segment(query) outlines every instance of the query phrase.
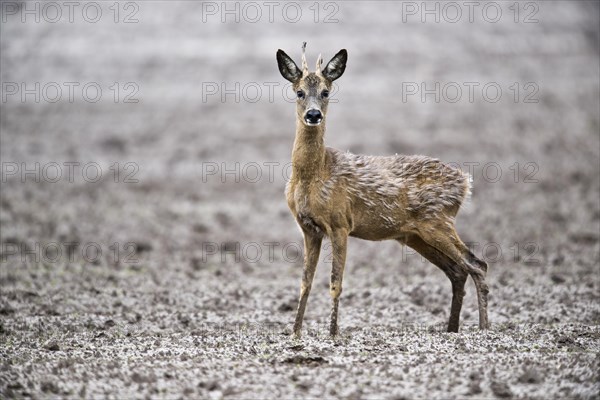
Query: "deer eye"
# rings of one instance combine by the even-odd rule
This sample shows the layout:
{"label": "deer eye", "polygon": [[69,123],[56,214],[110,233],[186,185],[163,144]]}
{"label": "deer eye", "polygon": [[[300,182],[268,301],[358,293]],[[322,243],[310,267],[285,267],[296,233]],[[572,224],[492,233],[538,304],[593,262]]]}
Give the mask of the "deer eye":
{"label": "deer eye", "polygon": [[301,99],[304,98],[305,95],[303,91],[301,90],[297,91],[297,97]]}
{"label": "deer eye", "polygon": [[328,90],[324,90],[322,93],[322,97],[327,98],[329,96],[329,92]]}

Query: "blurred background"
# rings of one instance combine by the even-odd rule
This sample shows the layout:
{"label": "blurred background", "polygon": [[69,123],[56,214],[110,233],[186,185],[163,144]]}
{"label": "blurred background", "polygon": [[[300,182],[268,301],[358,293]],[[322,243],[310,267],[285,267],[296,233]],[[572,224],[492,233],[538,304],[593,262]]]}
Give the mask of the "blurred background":
{"label": "blurred background", "polygon": [[[216,326],[277,324],[283,332],[292,322],[302,269],[302,238],[286,205],[284,191],[295,130],[293,92],[278,71],[274,54],[281,47],[300,64],[301,44],[306,40],[308,64],[312,70],[320,52],[327,61],[342,47],[350,53],[346,72],[337,82],[327,118],[326,145],[360,154],[426,154],[460,167],[473,175],[473,198],[458,216],[458,232],[489,265],[490,320],[497,331],[535,324],[561,329],[574,324],[592,332],[591,344],[577,344],[577,332],[565,334],[567,344],[591,357],[543,360],[557,374],[572,374],[544,387],[545,394],[586,394],[593,382],[585,379],[597,350],[600,207],[600,126],[599,3],[595,1],[509,2],[202,2],[178,1],[84,2],[1,2],[0,61],[2,87],[0,153],[2,168],[0,215],[2,249],[0,309],[6,363],[0,383],[4,394],[41,393],[92,395],[136,393],[134,388],[105,391],[108,371],[129,369],[112,361],[140,356],[129,341],[153,344],[157,335],[168,338]],[[347,332],[375,327],[388,332],[410,323],[426,327],[446,325],[452,291],[443,273],[411,251],[395,244],[350,240],[341,310],[341,329]],[[94,346],[110,348],[114,356],[100,355],[81,369],[54,372],[60,383],[39,378],[56,363],[53,341],[73,358],[80,344],[103,333]],[[306,317],[306,326],[325,330],[328,316],[328,252],[325,246]],[[227,396],[226,384],[209,385],[196,376],[168,384],[146,372],[109,379],[159,386],[154,395],[182,393],[186,381],[196,379],[192,393],[219,390]],[[466,327],[477,323],[475,291],[469,282],[461,320]],[[199,375],[227,377],[235,345],[223,344],[222,363]],[[321,384],[298,389],[296,382],[279,394],[335,395]],[[263,393],[246,382],[261,380],[251,368],[234,383],[246,393]],[[177,362],[156,352],[149,358],[158,363],[186,363],[176,350]],[[448,393],[449,387],[431,385],[426,393]],[[502,392],[497,386],[484,387],[483,394]],[[560,362],[575,361],[573,369],[561,369]],[[507,371],[520,363],[509,357]]]}

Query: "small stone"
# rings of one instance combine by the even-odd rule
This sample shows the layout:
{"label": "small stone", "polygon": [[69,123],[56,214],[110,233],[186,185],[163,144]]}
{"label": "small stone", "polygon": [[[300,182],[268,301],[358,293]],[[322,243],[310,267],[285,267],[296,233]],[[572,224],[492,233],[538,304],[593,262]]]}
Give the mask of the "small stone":
{"label": "small stone", "polygon": [[326,364],[327,360],[320,356],[310,356],[294,355],[296,356],[289,357],[282,361],[286,364],[305,365],[309,365]]}
{"label": "small stone", "polygon": [[203,381],[198,384],[198,387],[203,388],[209,391],[214,391],[219,389],[219,383],[216,381]]}
{"label": "small stone", "polygon": [[469,374],[469,379],[473,381],[477,381],[481,379],[481,375],[480,372],[476,371],[474,371]]}
{"label": "small stone", "polygon": [[478,381],[471,381],[469,384],[469,389],[468,394],[471,395],[476,395],[481,393],[482,391],[481,387],[480,386],[480,382]]}
{"label": "small stone", "polygon": [[149,252],[153,250],[153,247],[151,243],[147,241],[139,240],[141,241],[133,241],[137,255],[145,252]]}
{"label": "small stone", "polygon": [[43,345],[44,349],[51,351],[59,351],[60,349],[60,347],[57,341],[53,340],[49,340]]}
{"label": "small stone", "polygon": [[192,226],[193,231],[201,234],[206,233],[210,231],[210,229],[209,227],[205,225],[200,223],[197,223]]}
{"label": "small stone", "polygon": [[494,395],[501,398],[509,398],[513,397],[513,394],[508,384],[504,382],[496,381],[492,381],[490,385],[490,388]]}
{"label": "small stone", "polygon": [[107,329],[108,329],[115,326],[116,324],[113,319],[109,319],[104,322],[104,328]]}
{"label": "small stone", "polygon": [[570,346],[575,344],[575,341],[570,337],[566,335],[563,335],[557,339],[557,343],[558,347],[563,347]]}
{"label": "small stone", "polygon": [[521,383],[532,384],[538,384],[542,382],[543,378],[540,372],[536,369],[530,368],[532,369],[525,370],[523,374],[519,377],[518,381]]}
{"label": "small stone", "polygon": [[136,383],[153,383],[157,381],[156,377],[152,374],[146,376],[142,375],[137,372],[134,372],[131,376],[132,381]]}
{"label": "small stone", "polygon": [[40,389],[45,393],[51,392],[49,393],[59,394],[60,392],[59,388],[58,387],[54,382],[48,381],[43,381],[40,385]]}
{"label": "small stone", "polygon": [[279,305],[278,310],[280,312],[290,312],[294,310],[294,306],[289,302],[286,302]]}

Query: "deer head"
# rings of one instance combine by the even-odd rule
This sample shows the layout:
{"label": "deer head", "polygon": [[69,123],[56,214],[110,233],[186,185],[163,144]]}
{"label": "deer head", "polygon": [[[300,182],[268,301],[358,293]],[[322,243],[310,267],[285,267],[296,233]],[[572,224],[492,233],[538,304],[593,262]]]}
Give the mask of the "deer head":
{"label": "deer head", "polygon": [[297,97],[297,118],[308,126],[316,126],[321,124],[325,118],[332,83],[344,73],[346,67],[347,57],[347,52],[344,48],[338,52],[327,64],[324,69],[321,69],[322,59],[320,54],[318,58],[315,72],[309,72],[305,54],[306,41],[302,47],[302,71],[296,64],[285,52],[280,49],[277,52],[277,61],[280,72],[284,78],[291,82]]}

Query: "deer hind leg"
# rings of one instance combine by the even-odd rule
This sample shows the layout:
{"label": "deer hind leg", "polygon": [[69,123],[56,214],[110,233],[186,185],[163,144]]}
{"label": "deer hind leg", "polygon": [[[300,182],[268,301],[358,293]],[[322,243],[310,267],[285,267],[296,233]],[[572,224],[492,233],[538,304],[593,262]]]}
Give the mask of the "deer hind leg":
{"label": "deer hind leg", "polygon": [[444,272],[451,282],[453,294],[452,299],[450,314],[448,325],[448,332],[458,332],[459,328],[460,314],[465,293],[464,288],[468,273],[450,258],[432,246],[428,244],[417,235],[413,235],[408,238],[403,243],[415,250],[433,264],[440,268]]}
{"label": "deer hind leg", "polygon": [[489,287],[485,281],[485,277],[487,272],[487,263],[477,257],[467,250],[467,257],[470,263],[474,267],[470,274],[476,286],[478,297],[479,319],[479,324],[481,329],[488,329],[489,325],[487,311]]}
{"label": "deer hind leg", "polygon": [[332,307],[330,319],[330,335],[333,337],[337,336],[339,332],[338,325],[338,310],[339,300],[342,290],[343,273],[344,273],[348,234],[344,231],[340,230],[333,233],[330,237],[332,244],[333,256],[330,285],[330,293],[332,300]]}
{"label": "deer hind leg", "polygon": [[487,264],[473,255],[459,237],[452,225],[448,223],[439,223],[426,226],[419,230],[420,237],[431,246],[443,253],[451,259],[461,268],[471,276],[475,284],[478,299],[479,319],[479,325],[480,329],[487,329],[488,325],[487,306],[489,289],[485,281],[485,277],[487,269]]}
{"label": "deer hind leg", "polygon": [[310,292],[320,253],[322,237],[310,236],[306,234],[304,236],[304,265],[301,286],[301,292],[294,325],[293,333],[296,338],[300,338],[301,334],[301,329],[308,297]]}

